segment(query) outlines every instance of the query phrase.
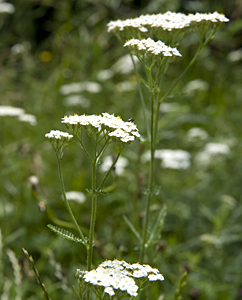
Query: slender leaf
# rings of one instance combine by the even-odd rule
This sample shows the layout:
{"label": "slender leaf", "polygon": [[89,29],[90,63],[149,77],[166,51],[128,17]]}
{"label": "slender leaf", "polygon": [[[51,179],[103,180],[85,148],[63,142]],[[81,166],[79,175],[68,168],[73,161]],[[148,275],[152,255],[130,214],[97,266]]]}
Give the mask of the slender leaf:
{"label": "slender leaf", "polygon": [[124,214],[123,216],[124,220],[134,234],[140,243],[141,241],[142,243],[142,239],[141,236],[138,231],[137,231],[133,225]]}

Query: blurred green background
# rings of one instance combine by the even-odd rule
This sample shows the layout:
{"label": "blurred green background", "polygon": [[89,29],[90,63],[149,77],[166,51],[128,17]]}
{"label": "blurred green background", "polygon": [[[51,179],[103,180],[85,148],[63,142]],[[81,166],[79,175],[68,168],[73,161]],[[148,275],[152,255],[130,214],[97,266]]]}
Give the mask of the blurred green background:
{"label": "blurred green background", "polygon": [[[169,10],[186,13],[217,11],[226,15],[230,20],[202,52],[195,64],[189,71],[172,96],[167,100],[160,113],[160,127],[161,137],[157,149],[181,149],[190,153],[189,167],[182,169],[163,168],[157,158],[155,180],[161,187],[161,192],[152,205],[153,216],[165,203],[168,211],[158,244],[148,254],[147,263],[158,268],[165,278],[164,282],[154,284],[150,299],[174,299],[174,293],[184,270],[188,272],[187,284],[183,293],[184,299],[219,300],[242,299],[242,203],[241,199],[242,189],[241,120],[242,106],[242,0],[227,1],[131,0],[122,1],[114,0],[99,1],[77,0],[21,0],[13,2],[15,10],[8,13],[0,12],[0,105],[23,108],[26,114],[32,114],[32,122],[23,122],[16,117],[0,115],[0,218],[1,224],[0,259],[0,293],[3,299],[43,299],[42,293],[22,251],[22,246],[31,254],[52,299],[78,299],[71,285],[76,284],[75,273],[76,268],[85,269],[86,255],[84,247],[56,237],[45,225],[59,220],[70,222],[62,200],[55,155],[44,135],[52,129],[66,130],[60,121],[64,115],[74,114],[113,113],[127,120],[132,117],[143,135],[145,131],[134,72],[126,68],[126,62],[117,62],[128,53],[113,35],[107,32],[107,23],[111,20],[131,18],[141,14],[164,13]],[[139,261],[136,241],[123,219],[124,214],[140,229],[145,209],[145,197],[140,190],[147,185],[148,167],[143,158],[148,146],[137,141],[125,149],[123,156],[128,162],[122,174],[113,173],[108,182],[117,185],[109,196],[99,196],[95,237],[94,266],[106,259],[123,259],[131,263]],[[91,170],[88,161],[76,142],[72,142],[65,152],[62,164],[66,189],[83,192],[90,187]],[[195,54],[198,42],[192,33],[184,39],[179,47],[183,58],[172,63],[167,78],[167,86],[177,77]],[[82,204],[70,202],[81,226],[88,228],[91,204],[89,196]],[[207,143],[216,143],[217,154],[206,154]],[[67,84],[93,81],[90,88]],[[113,155],[117,149],[110,147],[105,155]],[[35,185],[31,176],[36,176],[39,182]],[[200,134],[194,134],[194,127],[199,129]],[[21,278],[16,266],[20,266]]]}

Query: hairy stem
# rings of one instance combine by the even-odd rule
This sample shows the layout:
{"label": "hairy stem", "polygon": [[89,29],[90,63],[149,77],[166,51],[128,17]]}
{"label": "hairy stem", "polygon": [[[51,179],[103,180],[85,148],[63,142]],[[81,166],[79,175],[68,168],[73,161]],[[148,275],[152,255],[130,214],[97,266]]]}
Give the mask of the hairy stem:
{"label": "hairy stem", "polygon": [[152,81],[151,68],[148,69],[148,73],[151,99],[150,104],[151,115],[150,120],[150,149],[151,157],[149,174],[149,178],[148,197],[146,207],[146,212],[143,230],[142,242],[140,256],[140,263],[142,264],[144,259],[146,242],[147,233],[149,220],[150,210],[150,206],[152,198],[153,179],[154,165],[154,150],[155,152],[154,141],[154,94],[153,85]]}

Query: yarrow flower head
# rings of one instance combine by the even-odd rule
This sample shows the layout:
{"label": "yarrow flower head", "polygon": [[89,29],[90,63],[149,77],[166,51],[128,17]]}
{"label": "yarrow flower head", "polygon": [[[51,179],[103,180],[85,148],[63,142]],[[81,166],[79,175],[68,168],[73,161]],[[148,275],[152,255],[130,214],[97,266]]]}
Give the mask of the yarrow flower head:
{"label": "yarrow flower head", "polygon": [[128,143],[132,141],[137,137],[140,137],[137,127],[133,122],[126,122],[121,119],[121,117],[116,117],[107,113],[102,113],[102,115],[74,115],[69,117],[65,116],[61,122],[66,125],[68,129],[72,129],[74,133],[78,133],[81,128],[81,130],[86,129],[89,136],[104,134],[108,138],[112,138],[119,146],[123,146]]}
{"label": "yarrow flower head", "polygon": [[108,32],[112,32],[120,38],[123,39],[129,39],[135,37],[140,39],[143,36],[155,37],[170,45],[177,45],[184,35],[196,27],[200,22],[200,25],[205,22],[210,26],[219,25],[230,20],[223,15],[216,12],[207,14],[201,14],[199,13],[186,15],[182,13],[177,13],[169,11],[163,14],[142,15],[136,18],[123,20],[111,21],[107,24],[108,28]]}
{"label": "yarrow flower head", "polygon": [[229,21],[230,20],[223,15],[224,14],[220,14],[217,12],[213,12],[215,13],[198,13],[189,15],[190,19],[191,25],[195,30],[199,36],[199,37],[203,42],[209,32],[212,36],[213,35],[221,28],[223,24]]}
{"label": "yarrow flower head", "polygon": [[160,64],[166,64],[172,61],[175,55],[176,56],[182,56],[179,51],[175,48],[170,47],[166,45],[163,42],[159,41],[156,42],[150,38],[146,39],[139,40],[137,39],[132,39],[128,41],[124,44],[124,47],[129,47],[131,54],[135,54],[142,63],[146,63],[149,59],[155,59]]}
{"label": "yarrow flower head", "polygon": [[54,149],[59,158],[62,158],[64,149],[69,143],[69,142],[73,136],[66,132],[64,132],[57,130],[51,130],[50,133],[45,134],[45,137],[47,137]]}
{"label": "yarrow flower head", "polygon": [[[125,296],[131,296],[136,297],[139,293],[139,287],[146,281],[153,282],[159,280],[163,282],[164,278],[157,269],[155,269],[148,265],[141,265],[137,263],[133,264],[130,264],[124,261],[114,260],[113,261],[107,260],[99,265],[97,269],[87,272],[77,269],[77,277],[81,284],[87,284],[97,293],[106,293],[110,295],[108,296],[113,296],[121,292],[125,298]],[[99,290],[101,286],[103,289]]]}

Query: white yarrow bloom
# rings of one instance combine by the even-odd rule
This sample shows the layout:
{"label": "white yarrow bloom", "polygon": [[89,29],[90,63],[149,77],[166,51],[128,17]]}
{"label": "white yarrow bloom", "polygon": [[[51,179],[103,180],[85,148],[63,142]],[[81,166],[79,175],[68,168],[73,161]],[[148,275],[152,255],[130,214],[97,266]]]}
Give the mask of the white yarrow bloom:
{"label": "white yarrow bloom", "polygon": [[141,52],[140,55],[149,54],[154,54],[155,56],[159,55],[166,56],[182,56],[179,51],[175,48],[170,47],[164,44],[163,42],[159,41],[156,42],[150,38],[146,39],[141,39],[143,40],[134,39],[128,40],[124,45],[124,47],[128,47],[132,50],[134,50],[134,54],[138,56],[139,56],[139,53],[136,53],[137,50]]}
{"label": "white yarrow bloom", "polygon": [[116,117],[107,113],[103,113],[102,115],[82,115],[80,116],[76,115],[70,116],[66,116],[62,119],[62,123],[66,124],[66,125],[69,130],[70,126],[74,131],[75,128],[79,129],[81,125],[88,129],[89,128],[95,129],[99,132],[102,131],[110,137],[116,142],[120,141],[123,143],[127,143],[135,140],[135,137],[141,137],[135,124],[131,122],[124,122],[120,117]]}
{"label": "white yarrow bloom", "polygon": [[[86,273],[77,269],[78,279],[83,283],[83,281],[91,285],[91,289],[95,290],[97,285],[99,290],[103,286],[103,291],[113,297],[118,289],[130,296],[138,297],[139,285],[146,280],[148,280],[151,282],[159,280],[161,281],[165,279],[164,278],[157,269],[153,269],[148,265],[133,264],[129,264],[124,261],[120,261],[116,260],[112,261],[108,260],[100,264],[97,269]],[[139,280],[142,278],[142,281]]]}
{"label": "white yarrow bloom", "polygon": [[63,139],[61,138],[67,139],[65,138],[70,139],[74,136],[69,134],[70,133],[60,131],[58,130],[51,130],[50,133],[45,134],[45,138],[46,137],[50,139],[52,139],[53,138],[58,140],[59,139]]}
{"label": "white yarrow bloom", "polygon": [[152,281],[157,281],[158,280],[163,281],[164,279],[164,277],[160,274],[150,274],[148,277],[149,280]]}

